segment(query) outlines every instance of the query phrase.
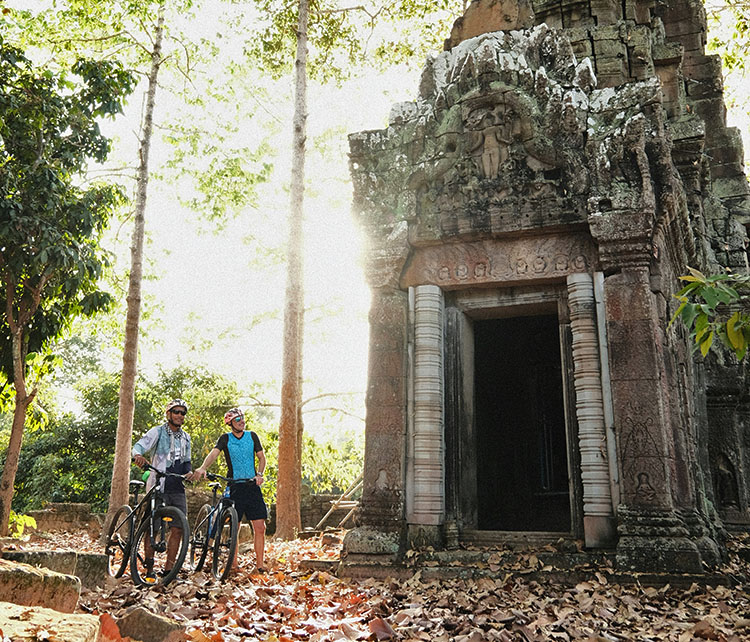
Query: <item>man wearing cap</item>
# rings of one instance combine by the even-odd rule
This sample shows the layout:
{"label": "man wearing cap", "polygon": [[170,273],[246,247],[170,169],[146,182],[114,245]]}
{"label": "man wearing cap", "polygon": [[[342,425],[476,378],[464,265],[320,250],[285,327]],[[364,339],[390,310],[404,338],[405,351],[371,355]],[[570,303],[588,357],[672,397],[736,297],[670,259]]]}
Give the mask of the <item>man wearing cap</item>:
{"label": "man wearing cap", "polygon": [[[184,475],[191,472],[191,437],[182,429],[188,409],[187,403],[181,399],[174,399],[167,404],[165,412],[166,422],[148,430],[132,448],[133,460],[142,469],[148,462],[147,456],[151,458],[151,465],[159,471]],[[181,479],[174,477],[164,477],[161,482],[161,490],[165,505],[178,507],[187,516],[187,504],[184,486]],[[171,569],[177,554],[181,534],[174,528],[174,534],[170,533],[168,542],[167,559],[165,571]],[[152,471],[147,484],[148,490],[156,483],[156,474]],[[150,548],[150,543],[147,538],[146,544],[147,552]]]}
{"label": "man wearing cap", "polygon": [[[247,483],[231,484],[230,496],[233,500],[240,520],[246,519],[252,526],[257,570],[260,574],[265,572],[264,555],[267,509],[261,490],[266,463],[266,459],[258,435],[254,432],[245,430],[244,413],[238,408],[232,408],[224,415],[224,423],[230,427],[231,431],[220,436],[214,448],[210,451],[201,465],[193,474],[193,480],[200,480],[206,473],[207,468],[213,464],[220,453],[224,454],[229,477],[236,480],[246,480]],[[235,557],[233,567],[237,568]]]}

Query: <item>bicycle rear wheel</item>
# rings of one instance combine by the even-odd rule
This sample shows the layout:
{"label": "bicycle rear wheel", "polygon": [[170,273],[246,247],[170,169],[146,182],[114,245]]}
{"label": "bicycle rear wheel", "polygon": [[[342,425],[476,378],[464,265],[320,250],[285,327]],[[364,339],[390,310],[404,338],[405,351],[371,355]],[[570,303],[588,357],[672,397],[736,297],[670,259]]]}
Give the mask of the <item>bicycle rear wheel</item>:
{"label": "bicycle rear wheel", "polygon": [[108,572],[110,576],[117,578],[122,576],[127,566],[130,555],[131,543],[131,533],[132,509],[127,505],[123,505],[117,511],[113,517],[109,527],[105,544],[105,553],[108,559]]}
{"label": "bicycle rear wheel", "polygon": [[203,567],[209,547],[210,533],[211,522],[215,519],[216,515],[209,517],[212,508],[210,504],[204,504],[199,510],[193,524],[191,535],[189,562],[190,570],[194,572],[200,571]]}
{"label": "bicycle rear wheel", "polygon": [[215,539],[212,566],[212,572],[215,578],[222,581],[226,580],[231,572],[237,546],[238,522],[237,512],[233,506],[229,506],[222,509],[219,515]]}
{"label": "bicycle rear wheel", "polygon": [[[187,521],[183,512],[174,506],[167,506],[156,509],[152,515],[143,520],[136,533],[131,551],[130,568],[133,581],[139,586],[160,584],[166,585],[176,577],[186,557],[189,546],[189,533]],[[168,544],[170,537],[179,537],[175,559],[168,561]],[[154,519],[153,542],[151,542],[151,520]],[[151,551],[146,549],[150,545]]]}

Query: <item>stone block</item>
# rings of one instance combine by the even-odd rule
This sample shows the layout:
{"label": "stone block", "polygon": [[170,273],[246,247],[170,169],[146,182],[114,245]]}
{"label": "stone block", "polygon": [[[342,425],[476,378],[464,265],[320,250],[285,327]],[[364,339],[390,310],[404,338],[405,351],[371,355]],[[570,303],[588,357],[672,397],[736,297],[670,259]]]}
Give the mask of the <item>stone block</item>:
{"label": "stone block", "polygon": [[36,567],[42,567],[63,574],[76,576],[81,580],[81,584],[88,588],[95,588],[104,585],[108,576],[107,558],[104,554],[86,553],[79,553],[72,551],[5,551],[1,554],[3,559]]}
{"label": "stone block", "polygon": [[367,420],[367,427],[368,433],[376,434],[397,435],[403,433],[405,419],[403,406],[392,406],[368,405]]}
{"label": "stone block", "polygon": [[72,613],[76,606],[80,595],[81,581],[75,576],[59,573],[43,568],[36,568],[29,565],[0,559],[0,594],[14,603],[25,606],[39,606],[56,609],[63,612]]}
{"label": "stone block", "polygon": [[169,618],[153,613],[142,607],[136,607],[117,621],[120,632],[123,637],[130,637],[141,642],[181,642],[189,640],[183,625]]}
{"label": "stone block", "polygon": [[249,524],[245,523],[241,523],[239,527],[238,538],[238,545],[242,545],[249,542],[253,542],[253,535],[252,528]]}
{"label": "stone block", "polygon": [[26,564],[35,567],[42,567],[61,574],[76,575],[77,553],[73,551],[2,551],[2,558],[8,560],[18,563]]}
{"label": "stone block", "polygon": [[354,554],[367,555],[378,555],[395,557],[399,549],[399,539],[397,533],[385,533],[370,527],[362,526],[351,530],[347,532],[344,538],[342,550],[342,555],[345,556]]}
{"label": "stone block", "polygon": [[653,297],[650,290],[648,269],[637,271],[633,270],[626,271],[607,277],[605,281],[606,309],[608,320],[615,322],[626,322],[638,319],[643,320],[653,318]]}
{"label": "stone block", "polygon": [[108,577],[108,560],[107,556],[103,554],[87,553],[78,553],[75,574],[80,579],[83,586],[90,589],[103,586],[106,582]]}
{"label": "stone block", "polygon": [[[38,606],[29,607],[7,602],[0,602],[0,631],[2,631],[3,639],[15,642],[37,642],[41,640],[58,640],[66,642],[104,642],[108,639],[100,634],[100,619],[94,615],[62,613],[57,610]],[[40,635],[41,631],[47,631],[48,637]]]}

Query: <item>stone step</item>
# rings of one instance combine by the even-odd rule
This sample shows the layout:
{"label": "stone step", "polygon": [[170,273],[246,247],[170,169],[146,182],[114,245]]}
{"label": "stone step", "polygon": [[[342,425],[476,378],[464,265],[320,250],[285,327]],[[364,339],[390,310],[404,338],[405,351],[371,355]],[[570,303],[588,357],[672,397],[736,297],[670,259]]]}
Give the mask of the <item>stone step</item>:
{"label": "stone step", "polygon": [[0,555],[3,559],[26,564],[36,567],[43,567],[59,573],[78,576],[83,586],[89,589],[101,587],[106,583],[108,576],[106,555],[93,553],[81,553],[74,551],[34,550],[36,551],[3,551]]}
{"label": "stone step", "polygon": [[31,607],[5,602],[0,602],[0,634],[3,639],[13,640],[13,642],[37,642],[41,640],[59,640],[67,642],[97,642],[100,638],[100,619],[94,615],[64,613],[48,608],[37,606]]}
{"label": "stone step", "polygon": [[0,594],[5,599],[22,606],[41,606],[55,609],[62,612],[72,613],[76,607],[80,595],[81,581],[75,576],[59,573],[48,569],[15,562],[5,559],[0,559]]}

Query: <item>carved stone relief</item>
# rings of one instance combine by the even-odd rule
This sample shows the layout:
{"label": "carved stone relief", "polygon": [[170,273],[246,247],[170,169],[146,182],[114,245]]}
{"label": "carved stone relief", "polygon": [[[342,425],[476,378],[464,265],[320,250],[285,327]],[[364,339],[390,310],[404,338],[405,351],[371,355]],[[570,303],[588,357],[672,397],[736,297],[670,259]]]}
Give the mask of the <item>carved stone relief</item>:
{"label": "carved stone relief", "polygon": [[410,262],[401,278],[402,287],[419,284],[430,283],[446,288],[474,284],[491,283],[501,281],[507,284],[544,279],[561,279],[572,273],[584,272],[596,266],[596,254],[590,240],[583,236],[561,234],[557,236],[546,236],[503,240],[499,239],[419,248],[413,254]]}
{"label": "carved stone relief", "polygon": [[620,448],[621,470],[624,484],[623,497],[625,503],[653,505],[666,502],[665,484],[666,474],[664,461],[655,432],[658,428],[653,418],[647,415],[643,405],[634,400],[627,404],[626,410],[621,419],[622,424]]}

